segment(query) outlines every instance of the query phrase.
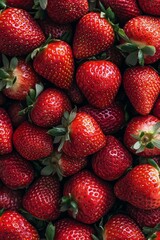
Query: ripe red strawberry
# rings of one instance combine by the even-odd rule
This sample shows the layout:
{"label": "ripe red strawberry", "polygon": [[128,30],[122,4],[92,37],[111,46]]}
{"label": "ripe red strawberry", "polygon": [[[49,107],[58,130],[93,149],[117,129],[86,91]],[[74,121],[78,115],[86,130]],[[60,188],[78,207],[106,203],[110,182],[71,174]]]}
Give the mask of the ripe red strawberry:
{"label": "ripe red strawberry", "polygon": [[90,104],[97,108],[103,109],[110,106],[114,100],[115,97],[117,93],[121,83],[121,74],[119,70],[116,65],[111,62],[103,60],[98,60],[94,61],[88,61],[82,64],[78,69],[76,75],[76,80],[78,85],[80,89],[87,99]]}
{"label": "ripe red strawberry", "polygon": [[114,240],[112,239],[121,240],[125,240],[129,239],[136,240],[144,240],[146,239],[143,234],[139,228],[133,220],[127,216],[122,214],[119,214],[112,216],[106,224],[105,223],[104,230],[103,239],[106,240]]}
{"label": "ripe red strawberry", "polygon": [[50,221],[54,220],[58,217],[60,213],[59,209],[60,195],[60,185],[58,179],[54,177],[50,176],[43,176],[38,179],[27,191],[23,198],[23,206],[29,213],[38,218],[44,220],[50,220]]}
{"label": "ripe red strawberry", "polygon": [[4,6],[8,5],[6,6],[17,8],[28,10],[31,10],[33,5],[34,0],[25,0],[27,1],[21,0],[2,0],[2,2],[4,5]]}
{"label": "ripe red strawberry", "polygon": [[82,104],[85,99],[83,95],[80,90],[76,84],[72,84],[70,88],[68,89],[67,94],[71,100],[73,104],[74,103],[75,105],[79,105]]}
{"label": "ripe red strawberry", "polygon": [[49,156],[53,151],[53,145],[51,136],[48,135],[46,131],[46,129],[43,129],[30,123],[26,121],[20,125],[19,126],[15,131],[13,135],[13,141],[15,148],[21,156],[28,160],[36,160]]}
{"label": "ripe red strawberry", "polygon": [[125,91],[130,101],[137,112],[142,115],[146,115],[150,113],[157,98],[160,92],[160,77],[156,71],[152,68],[148,66],[138,66],[136,67],[128,68],[125,72],[123,76],[123,83]]}
{"label": "ripe red strawberry", "polygon": [[1,139],[0,144],[0,155],[8,154],[8,153],[12,152],[12,135],[13,133],[11,121],[6,111],[2,108],[0,108],[0,141]]}
{"label": "ripe red strawberry", "polygon": [[47,8],[46,9],[49,16],[53,21],[58,23],[61,24],[72,22],[79,19],[80,18],[87,13],[89,9],[88,2],[87,0],[76,0],[74,1],[70,0],[64,1],[66,0],[48,0]]}
{"label": "ripe red strawberry", "polygon": [[20,124],[26,120],[26,119],[24,115],[23,116],[21,115],[20,117],[19,112],[22,111],[23,107],[20,101],[13,101],[15,102],[11,102],[7,110],[7,111],[12,122],[13,127],[15,127],[15,128],[19,126]]}
{"label": "ripe red strawberry", "polygon": [[79,111],[88,113],[89,114],[95,119],[100,126],[102,130],[105,135],[110,134],[111,134],[117,131],[121,128],[125,121],[125,114],[123,109],[121,105],[115,102],[108,107],[104,109],[96,109],[89,105],[86,105],[80,108]]}
{"label": "ripe red strawberry", "polygon": [[130,154],[124,147],[119,140],[112,136],[107,136],[107,142],[105,147],[95,154],[93,155],[92,160],[92,164],[93,170],[97,176],[98,176],[103,179],[108,181],[112,181],[117,179],[121,177],[127,169],[127,168],[131,167],[132,163],[132,157]]}
{"label": "ripe red strawberry", "polygon": [[63,41],[58,40],[51,43],[50,43],[44,48],[35,56],[33,64],[34,68],[38,74],[45,78],[49,81],[54,84],[58,87],[68,89],[71,85],[73,79],[74,67],[74,61],[71,47],[65,42]]}
{"label": "ripe red strawberry", "polygon": [[64,197],[62,199],[62,206],[61,210],[63,211],[69,209],[68,213],[79,221],[85,223],[90,224],[94,223],[99,220],[102,216],[108,212],[113,205],[114,203],[114,196],[112,190],[109,185],[105,182],[104,182],[95,176],[90,172],[86,170],[85,170],[76,174],[72,177],[65,183],[63,193]]}
{"label": "ripe red strawberry", "polygon": [[90,12],[81,18],[78,24],[77,24],[73,42],[73,52],[74,56],[78,59],[87,58],[94,55],[98,54],[110,48],[114,42],[114,31],[111,25],[108,21],[107,19],[101,17],[99,13]]}
{"label": "ripe red strawberry", "polygon": [[4,186],[0,186],[0,209],[10,209],[15,210],[20,208],[21,207],[22,197],[21,192],[19,191],[15,191],[8,188]]}
{"label": "ripe red strawberry", "polygon": [[160,1],[158,0],[150,1],[146,2],[145,0],[138,0],[138,3],[140,7],[144,13],[150,15],[154,15],[158,17],[159,15],[160,17]]}
{"label": "ripe red strawberry", "polygon": [[21,239],[26,240],[30,239],[31,240],[40,240],[40,238],[37,231],[22,215],[17,212],[12,210],[7,210],[9,211],[5,211],[0,218],[0,239],[3,240],[8,239],[12,240],[16,240]]}
{"label": "ripe red strawberry", "polygon": [[11,153],[0,158],[0,178],[5,185],[10,188],[13,189],[23,188],[28,187],[29,184],[33,181],[34,177],[34,170],[30,162],[27,161],[21,157],[16,153]]}
{"label": "ripe red strawberry", "polygon": [[155,103],[154,107],[153,108],[153,115],[160,119],[160,96]]}
{"label": "ripe red strawberry", "polygon": [[126,201],[138,208],[148,210],[155,209],[160,207],[160,182],[159,171],[154,167],[149,164],[141,164],[143,165],[138,165],[128,172],[126,176],[119,180],[118,181],[115,185],[115,193],[118,198],[124,201]]}
{"label": "ripe red strawberry", "polygon": [[113,63],[118,67],[120,67],[118,68],[122,67],[123,62],[124,58],[117,48],[113,47],[110,48],[106,51],[101,54],[102,58]]}
{"label": "ripe red strawberry", "polygon": [[129,122],[125,131],[124,138],[124,142],[127,148],[135,154],[140,156],[149,157],[153,156],[160,155],[160,136],[159,132],[160,128],[160,123],[159,119],[151,115],[146,115],[148,116],[139,116],[132,118],[130,122]]}
{"label": "ripe red strawberry", "polygon": [[43,43],[45,40],[43,33],[36,22],[35,21],[30,15],[29,13],[24,10],[15,8],[8,8],[1,13],[0,14],[0,40],[1,38],[0,45],[0,52],[10,56],[18,56],[25,55],[29,53]]}

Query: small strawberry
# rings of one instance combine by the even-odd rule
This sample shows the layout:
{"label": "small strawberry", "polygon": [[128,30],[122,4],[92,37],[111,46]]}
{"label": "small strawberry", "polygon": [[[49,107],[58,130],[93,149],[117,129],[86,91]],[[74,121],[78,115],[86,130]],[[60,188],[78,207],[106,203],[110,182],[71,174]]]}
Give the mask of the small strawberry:
{"label": "small strawberry", "polygon": [[20,239],[27,240],[40,240],[40,238],[37,231],[22,215],[15,211],[11,210],[6,210],[0,217],[0,239],[3,240],[7,239],[12,240],[16,240]]}
{"label": "small strawberry", "polygon": [[0,13],[0,40],[1,38],[0,45],[0,52],[10,56],[19,56],[28,54],[44,42],[45,40],[43,33],[38,25],[35,21],[30,15],[29,13],[24,10],[15,8],[7,8],[7,9]]}
{"label": "small strawberry", "polygon": [[153,108],[153,115],[160,119],[160,95],[155,103],[154,107]]}
{"label": "small strawberry", "polygon": [[73,103],[76,105],[78,105],[82,104],[85,99],[82,93],[78,87],[77,84],[72,84],[70,88],[67,90],[67,94],[72,102]]}
{"label": "small strawberry", "polygon": [[91,61],[88,61],[82,64],[78,69],[76,74],[76,78],[77,84],[82,92],[85,96],[90,104],[97,108],[103,109],[110,106],[114,100],[115,97],[117,93],[121,83],[121,74],[119,70],[116,65],[111,62],[103,60],[95,60]]}
{"label": "small strawberry", "polygon": [[138,0],[138,3],[140,7],[144,13],[150,15],[154,15],[158,17],[160,16],[160,1],[158,0],[151,1],[153,0],[151,0],[147,2],[144,0]]}
{"label": "small strawberry", "polygon": [[23,157],[28,160],[36,160],[49,156],[53,151],[53,145],[51,136],[48,135],[46,129],[43,129],[30,123],[26,121],[19,125],[18,127],[15,131],[13,135],[13,141],[15,148],[19,154]]}
{"label": "small strawberry", "polygon": [[26,120],[25,116],[21,116],[20,117],[19,112],[22,111],[23,107],[20,101],[14,101],[10,103],[8,109],[7,107],[7,111],[12,122],[13,127],[17,128],[20,124]]}
{"label": "small strawberry", "polygon": [[33,181],[34,177],[34,170],[30,162],[27,161],[21,157],[16,153],[11,153],[0,158],[0,178],[4,184],[8,187],[12,189],[24,188],[26,187]]}
{"label": "small strawberry", "polygon": [[72,177],[65,183],[63,193],[64,197],[62,199],[62,206],[61,210],[64,211],[68,210],[69,215],[70,215],[75,218],[79,221],[85,223],[90,224],[94,223],[99,220],[102,216],[108,212],[113,205],[114,203],[114,196],[112,190],[109,185],[105,182],[104,182],[95,176],[90,172],[86,170],[85,170],[76,174]]}
{"label": "small strawberry", "polygon": [[35,182],[34,182],[32,186],[28,189],[23,198],[23,207],[31,214],[35,217],[36,217],[43,220],[50,220],[50,221],[54,220],[58,217],[60,213],[59,209],[60,195],[60,186],[59,182],[56,177],[48,176],[42,176]]}
{"label": "small strawberry", "polygon": [[106,51],[101,54],[100,55],[100,59],[103,59],[111,62],[115,64],[118,68],[122,67],[124,58],[117,48],[116,47],[112,47],[110,48]]}
{"label": "small strawberry", "polygon": [[10,209],[15,210],[20,208],[21,207],[22,197],[21,193],[19,191],[15,191],[8,188],[4,186],[0,186],[0,209]]}
{"label": "small strawberry", "polygon": [[27,1],[21,0],[2,0],[1,2],[1,6],[3,3],[3,7],[7,7],[8,6],[10,7],[23,9],[27,10],[31,10],[34,2],[34,0],[25,0]]}

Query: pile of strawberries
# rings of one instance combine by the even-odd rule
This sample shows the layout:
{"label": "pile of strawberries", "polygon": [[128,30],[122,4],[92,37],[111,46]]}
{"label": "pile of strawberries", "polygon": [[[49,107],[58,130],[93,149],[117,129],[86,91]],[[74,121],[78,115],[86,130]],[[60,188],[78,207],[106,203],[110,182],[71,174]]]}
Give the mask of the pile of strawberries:
{"label": "pile of strawberries", "polygon": [[160,74],[160,0],[98,0],[1,0],[0,25],[0,201],[0,240],[36,240],[40,239],[53,240],[143,240],[160,239]]}

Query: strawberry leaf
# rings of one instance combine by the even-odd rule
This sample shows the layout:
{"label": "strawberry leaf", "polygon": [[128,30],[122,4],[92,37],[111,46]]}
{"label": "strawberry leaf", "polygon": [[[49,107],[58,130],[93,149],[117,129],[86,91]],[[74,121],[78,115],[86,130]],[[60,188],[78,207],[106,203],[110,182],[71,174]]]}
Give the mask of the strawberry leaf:
{"label": "strawberry leaf", "polygon": [[146,146],[146,148],[151,149],[155,148],[154,147],[154,144],[151,142],[149,142]]}
{"label": "strawberry leaf", "polygon": [[15,57],[14,56],[11,60],[9,68],[12,70],[14,70],[18,65],[18,59]]}
{"label": "strawberry leaf", "polygon": [[137,64],[138,58],[138,52],[136,51],[131,53],[126,57],[125,61],[127,65],[131,66],[135,66]]}
{"label": "strawberry leaf", "polygon": [[156,162],[152,159],[148,159],[148,163],[152,166],[155,167],[160,173],[160,168]]}
{"label": "strawberry leaf", "polygon": [[46,9],[48,2],[48,0],[39,0],[40,7],[44,10]]}
{"label": "strawberry leaf", "polygon": [[158,133],[157,132],[160,128],[160,122],[157,122],[153,127],[153,128],[154,133]]}
{"label": "strawberry leaf", "polygon": [[152,142],[153,146],[159,149],[160,149],[160,140],[156,139],[153,139]]}
{"label": "strawberry leaf", "polygon": [[6,68],[6,70],[9,69],[9,64],[10,66],[8,58],[3,54],[2,55],[2,62],[5,70]]}
{"label": "strawberry leaf", "polygon": [[138,49],[136,45],[131,43],[126,43],[124,44],[118,45],[117,48],[121,50],[123,52],[127,53],[131,53],[135,51],[137,51],[137,49]]}
{"label": "strawberry leaf", "polygon": [[41,170],[41,175],[48,176],[52,174],[54,170],[53,166],[50,164],[46,166]]}
{"label": "strawberry leaf", "polygon": [[92,239],[95,240],[99,240],[98,236],[97,238],[93,233],[92,235]]}
{"label": "strawberry leaf", "polygon": [[6,79],[10,77],[10,76],[2,67],[0,70],[0,79]]}
{"label": "strawberry leaf", "polygon": [[153,46],[145,46],[145,47],[141,49],[144,55],[145,54],[150,56],[154,56],[156,52],[156,48]]}
{"label": "strawberry leaf", "polygon": [[42,83],[37,84],[35,86],[35,90],[36,94],[35,98],[37,98],[42,91],[43,91],[44,87]]}
{"label": "strawberry leaf", "polygon": [[139,141],[138,141],[133,145],[133,149],[138,150],[141,146],[141,142]]}
{"label": "strawberry leaf", "polygon": [[140,49],[138,52],[138,61],[141,66],[144,66],[144,55],[142,50]]}
{"label": "strawberry leaf", "polygon": [[46,230],[45,234],[46,240],[53,240],[55,235],[55,226],[53,226],[52,222],[50,222],[47,227]]}

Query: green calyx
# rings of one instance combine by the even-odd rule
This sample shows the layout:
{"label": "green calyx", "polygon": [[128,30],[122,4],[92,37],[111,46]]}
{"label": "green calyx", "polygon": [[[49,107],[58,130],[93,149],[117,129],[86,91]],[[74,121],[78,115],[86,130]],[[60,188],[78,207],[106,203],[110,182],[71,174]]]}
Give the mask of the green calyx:
{"label": "green calyx", "polygon": [[0,9],[3,9],[7,8],[7,4],[5,0],[0,0]]}
{"label": "green calyx", "polygon": [[47,7],[48,3],[48,0],[34,0],[34,4],[32,8],[33,10],[32,14],[34,14],[34,18],[37,19],[41,19],[41,20],[45,19],[46,15],[46,11],[45,11]]}
{"label": "green calyx", "polygon": [[62,197],[61,202],[61,206],[60,211],[63,212],[67,211],[68,210],[72,212],[72,215],[75,219],[78,213],[78,205],[77,203],[73,198],[71,194],[70,194],[67,196]]}
{"label": "green calyx", "polygon": [[97,224],[94,224],[95,232],[96,230],[96,235],[92,234],[92,239],[95,240],[103,240],[104,238],[103,237],[104,233],[104,229],[103,224],[104,226],[103,222],[103,218],[102,218],[97,226]]}
{"label": "green calyx", "polygon": [[157,235],[156,233],[159,231],[160,231],[160,223],[158,224],[153,228],[147,227],[143,227],[143,232],[145,235],[147,240],[152,240],[156,239]]}
{"label": "green calyx", "polygon": [[51,223],[53,222],[49,222],[49,224],[47,226],[45,234],[46,240],[54,240],[55,234],[55,226]]}
{"label": "green calyx", "polygon": [[154,160],[149,158],[147,161],[150,165],[156,168],[160,175],[160,167],[158,165]]}
{"label": "green calyx", "polygon": [[109,6],[106,10],[103,4],[99,1],[100,11],[101,9],[100,16],[102,18],[106,18],[114,28],[114,23],[116,22],[116,18],[115,14]]}

